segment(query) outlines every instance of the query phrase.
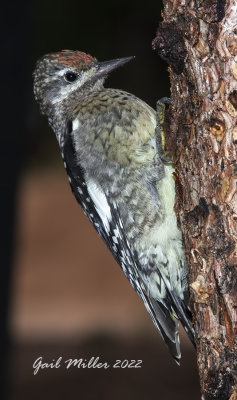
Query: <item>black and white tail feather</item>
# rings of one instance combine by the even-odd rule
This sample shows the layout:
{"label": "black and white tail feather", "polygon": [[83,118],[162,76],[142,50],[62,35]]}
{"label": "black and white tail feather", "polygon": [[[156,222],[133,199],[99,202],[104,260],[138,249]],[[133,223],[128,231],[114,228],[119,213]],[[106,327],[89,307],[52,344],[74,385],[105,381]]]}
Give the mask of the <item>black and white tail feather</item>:
{"label": "black and white tail feather", "polygon": [[[147,291],[143,282],[139,274],[139,260],[137,255],[133,254],[125,235],[122,220],[117,205],[107,198],[106,200],[111,218],[105,220],[96,206],[95,199],[92,199],[85,181],[85,175],[83,170],[76,158],[71,136],[72,135],[68,134],[64,148],[64,153],[62,154],[72,190],[78,202],[79,202],[88,218],[92,223],[99,234],[103,239],[110,250],[131,284],[143,301],[154,323],[167,345],[174,359],[179,364],[181,356],[178,327],[178,320],[179,318],[194,345],[194,333],[191,320],[191,315],[184,302],[171,290],[166,285],[166,296],[160,301],[151,297]],[[165,277],[161,277],[161,273],[159,270],[160,278],[165,283]],[[71,163],[74,159],[74,165]]]}

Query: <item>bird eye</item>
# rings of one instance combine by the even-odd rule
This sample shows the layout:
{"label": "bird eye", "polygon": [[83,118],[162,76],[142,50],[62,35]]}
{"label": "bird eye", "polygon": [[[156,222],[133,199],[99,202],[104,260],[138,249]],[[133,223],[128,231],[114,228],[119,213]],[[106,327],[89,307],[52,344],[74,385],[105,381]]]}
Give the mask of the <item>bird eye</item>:
{"label": "bird eye", "polygon": [[77,81],[78,75],[76,73],[72,72],[67,72],[65,75],[65,77],[66,81],[70,82],[70,83],[75,81],[76,79]]}

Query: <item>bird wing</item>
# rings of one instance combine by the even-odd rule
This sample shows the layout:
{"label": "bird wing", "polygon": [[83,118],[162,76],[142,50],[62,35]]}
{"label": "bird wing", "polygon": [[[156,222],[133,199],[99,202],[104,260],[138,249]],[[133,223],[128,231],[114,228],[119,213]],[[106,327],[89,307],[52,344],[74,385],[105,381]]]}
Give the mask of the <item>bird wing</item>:
{"label": "bird wing", "polygon": [[[64,148],[64,154],[62,154],[72,190],[77,200],[82,207],[84,212],[99,234],[103,239],[133,287],[143,301],[155,325],[168,346],[173,357],[178,363],[181,357],[178,330],[178,322],[172,313],[172,309],[173,300],[167,290],[167,297],[160,302],[149,295],[139,274],[139,261],[133,253],[127,240],[117,205],[108,199],[99,187],[93,182],[89,183],[85,181],[85,174],[76,157],[71,135],[67,135],[67,137]],[[71,160],[75,160],[74,166]]]}

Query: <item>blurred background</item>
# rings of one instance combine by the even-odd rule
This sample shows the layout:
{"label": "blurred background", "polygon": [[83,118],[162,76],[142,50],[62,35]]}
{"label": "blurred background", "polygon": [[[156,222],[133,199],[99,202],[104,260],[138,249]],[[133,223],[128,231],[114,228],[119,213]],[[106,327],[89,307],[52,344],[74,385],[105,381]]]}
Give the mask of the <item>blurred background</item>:
{"label": "blurred background", "polygon": [[[142,400],[156,396],[160,399],[184,400],[189,398],[200,399],[195,354],[185,335],[181,331],[183,356],[180,368],[174,363],[140,300],[131,287],[101,240],[84,216],[71,193],[54,134],[50,131],[45,118],[40,115],[32,93],[32,74],[36,60],[45,53],[65,49],[78,49],[89,53],[101,60],[135,55],[137,59],[113,73],[106,82],[107,86],[124,89],[140,97],[154,107],[157,99],[170,94],[167,67],[152,51],[151,42],[155,35],[161,12],[161,2],[153,0],[148,2],[126,1],[90,1],[32,0],[32,1],[4,3],[1,15],[2,44],[1,87],[2,126],[0,140],[1,184],[1,278],[0,283],[1,309],[1,398],[13,400],[44,399],[70,399],[76,396],[85,399],[133,399]],[[112,364],[117,360],[143,360],[142,368],[136,369],[47,369],[33,375],[33,363],[40,355],[47,364],[59,359],[100,357],[100,361]]]}

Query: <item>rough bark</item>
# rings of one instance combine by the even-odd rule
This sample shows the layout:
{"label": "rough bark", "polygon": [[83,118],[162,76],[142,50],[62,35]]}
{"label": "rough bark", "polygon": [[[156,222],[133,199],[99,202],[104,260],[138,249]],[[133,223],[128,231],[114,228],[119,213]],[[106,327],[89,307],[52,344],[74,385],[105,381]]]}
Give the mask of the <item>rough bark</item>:
{"label": "rough bark", "polygon": [[191,298],[190,303],[193,314],[197,347],[197,357],[200,376],[202,399],[237,400],[237,218],[237,164],[236,160],[237,138],[237,0],[164,0],[163,18],[152,46],[169,65],[172,104],[169,108],[166,124],[166,137],[168,150],[172,153],[176,166],[176,210],[183,235],[186,257],[189,267],[189,278]]}

